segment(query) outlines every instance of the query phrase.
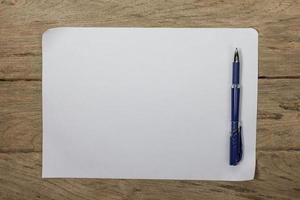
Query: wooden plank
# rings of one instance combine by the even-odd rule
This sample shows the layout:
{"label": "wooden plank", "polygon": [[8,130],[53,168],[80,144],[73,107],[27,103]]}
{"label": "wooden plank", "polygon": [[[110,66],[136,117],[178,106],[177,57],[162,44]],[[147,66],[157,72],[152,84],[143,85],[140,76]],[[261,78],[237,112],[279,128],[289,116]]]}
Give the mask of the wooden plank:
{"label": "wooden plank", "polygon": [[159,27],[255,27],[259,32],[259,77],[300,77],[300,47],[300,1],[284,0],[241,1],[237,0],[230,1],[214,0],[205,1],[191,0],[182,1],[178,0],[168,1],[156,0],[152,1],[142,0],[138,2],[133,0],[113,1],[62,1],[58,0],[50,1],[39,1],[33,0],[25,1],[5,0],[1,2],[0,23],[0,79],[41,79],[41,34],[49,28],[63,26],[100,26]]}
{"label": "wooden plank", "polygon": [[24,151],[22,152],[41,151],[41,135],[42,131],[41,106],[41,82],[37,81],[19,81],[15,82],[5,81],[0,81],[0,152],[5,152]]}
{"label": "wooden plank", "polygon": [[[300,150],[300,117],[299,113],[300,109],[300,79],[282,79],[278,80],[268,79],[259,80],[258,109],[257,144],[259,150]],[[41,82],[37,81],[0,81],[0,152],[22,152],[41,151],[42,123],[41,114]]]}
{"label": "wooden plank", "polygon": [[259,80],[258,97],[257,134],[257,149],[264,150],[283,150],[287,149],[300,150],[300,137],[299,139],[300,130],[300,79],[272,79],[270,80],[264,79]]}
{"label": "wooden plank", "polygon": [[156,180],[126,180],[92,179],[41,179],[41,153],[0,153],[0,199],[8,199],[12,200],[17,199],[69,199],[73,200],[80,199],[108,199],[112,200],[127,199],[145,199],[158,200],[163,199],[167,200],[186,199],[194,200],[203,199],[213,199],[217,200],[232,199],[240,200],[253,199],[258,200],[267,199],[278,200],[297,199],[300,195],[300,151],[291,151],[287,152],[258,152],[256,179],[254,181],[242,182],[220,182],[198,181],[178,181]]}

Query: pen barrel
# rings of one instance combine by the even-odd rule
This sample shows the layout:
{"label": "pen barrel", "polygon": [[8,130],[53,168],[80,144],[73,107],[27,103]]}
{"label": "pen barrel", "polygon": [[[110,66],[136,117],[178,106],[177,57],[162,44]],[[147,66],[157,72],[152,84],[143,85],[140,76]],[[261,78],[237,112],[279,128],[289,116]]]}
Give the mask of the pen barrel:
{"label": "pen barrel", "polygon": [[234,122],[238,122],[239,120],[239,116],[240,100],[240,89],[239,85],[232,85],[231,92],[231,121]]}
{"label": "pen barrel", "polygon": [[233,69],[232,67],[233,71],[232,82],[234,84],[239,84],[240,80],[240,62],[233,62]]}
{"label": "pen barrel", "polygon": [[234,165],[234,166],[238,164],[242,157],[242,143],[241,128],[239,122],[240,97],[240,84],[239,86],[240,78],[240,64],[237,56],[237,61],[236,58],[236,54],[235,57],[233,64],[232,80],[231,97],[231,127],[230,148],[230,165]]}
{"label": "pen barrel", "polygon": [[238,63],[234,63],[233,66],[234,70],[233,71],[233,82],[231,90],[231,127],[230,148],[230,165],[234,166],[238,164],[242,157],[242,147],[241,128],[239,122],[240,99],[240,95],[239,74],[239,65],[236,64]]}

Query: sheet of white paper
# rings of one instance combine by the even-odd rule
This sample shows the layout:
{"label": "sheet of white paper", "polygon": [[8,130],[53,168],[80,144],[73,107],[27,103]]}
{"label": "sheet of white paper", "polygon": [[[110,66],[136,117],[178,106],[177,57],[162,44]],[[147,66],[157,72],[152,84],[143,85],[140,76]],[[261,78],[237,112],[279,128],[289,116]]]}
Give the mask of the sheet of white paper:
{"label": "sheet of white paper", "polygon": [[[43,177],[78,177],[101,178],[156,179],[217,180],[253,180],[255,169],[256,121],[257,99],[258,54],[258,33],[253,29],[239,29],[167,28],[55,28],[46,31],[43,36]],[[229,166],[230,106],[230,95],[233,54],[236,47],[240,49],[241,65],[241,83],[242,87],[241,104],[241,119],[243,128],[244,156],[238,167]]]}

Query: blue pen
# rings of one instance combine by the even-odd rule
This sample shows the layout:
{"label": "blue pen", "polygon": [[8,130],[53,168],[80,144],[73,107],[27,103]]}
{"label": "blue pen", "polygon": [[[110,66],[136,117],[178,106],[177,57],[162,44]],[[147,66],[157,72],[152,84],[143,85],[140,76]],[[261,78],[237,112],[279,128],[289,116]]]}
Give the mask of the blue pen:
{"label": "blue pen", "polygon": [[234,166],[238,164],[242,157],[243,152],[242,151],[242,130],[239,119],[240,96],[240,64],[238,50],[236,49],[235,51],[233,65],[232,77],[231,98],[231,127],[230,148],[230,165],[234,165]]}

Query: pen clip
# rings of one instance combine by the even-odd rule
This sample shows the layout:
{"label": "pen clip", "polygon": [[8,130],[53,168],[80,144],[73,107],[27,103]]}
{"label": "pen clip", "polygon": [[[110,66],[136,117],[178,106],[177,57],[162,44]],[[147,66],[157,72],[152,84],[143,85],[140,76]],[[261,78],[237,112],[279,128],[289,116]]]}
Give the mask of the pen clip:
{"label": "pen clip", "polygon": [[237,161],[237,162],[241,161],[241,160],[243,156],[243,148],[242,133],[242,128],[240,125],[239,129],[238,138],[238,149],[237,154],[238,152]]}

